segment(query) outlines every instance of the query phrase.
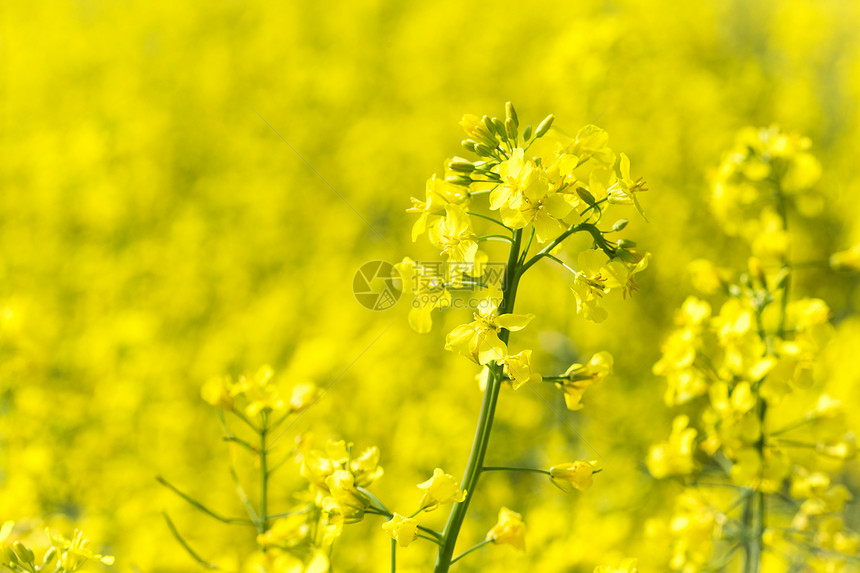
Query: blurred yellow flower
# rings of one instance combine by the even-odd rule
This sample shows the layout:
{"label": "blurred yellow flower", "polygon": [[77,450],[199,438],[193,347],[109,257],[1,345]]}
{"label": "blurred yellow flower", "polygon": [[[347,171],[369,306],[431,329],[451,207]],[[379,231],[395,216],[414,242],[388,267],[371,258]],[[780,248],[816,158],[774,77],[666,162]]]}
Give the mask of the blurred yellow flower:
{"label": "blurred yellow flower", "polygon": [[519,551],[525,551],[525,527],[520,514],[510,510],[503,506],[500,511],[497,523],[487,534],[486,539],[491,541],[496,544],[507,544],[512,546]]}
{"label": "blurred yellow flower", "polygon": [[201,386],[201,397],[208,403],[213,406],[229,411],[233,410],[235,402],[234,398],[230,391],[231,387],[231,382],[229,377],[222,376],[210,379]]}
{"label": "blurred yellow flower", "polygon": [[668,441],[651,447],[646,460],[646,464],[652,476],[659,479],[671,475],[686,475],[692,473],[697,466],[693,457],[695,453],[695,440],[698,433],[694,428],[688,428],[689,416],[681,415],[675,418],[673,422],[673,428]]}
{"label": "blurred yellow flower", "polygon": [[830,267],[836,270],[853,271],[860,271],[860,244],[857,244],[848,249],[834,253],[829,258]]}
{"label": "blurred yellow flower", "polygon": [[560,384],[567,407],[571,410],[577,410],[582,409],[581,398],[588,387],[603,380],[613,372],[613,358],[607,351],[601,351],[592,356],[587,364],[572,364],[562,376],[566,379]]}
{"label": "blurred yellow flower", "polygon": [[623,560],[617,567],[613,566],[598,566],[595,568],[593,573],[638,573],[637,565],[638,561],[632,558]]}
{"label": "blurred yellow flower", "polygon": [[295,513],[282,518],[276,519],[267,531],[258,535],[257,540],[258,545],[266,547],[292,547],[304,542],[309,533],[308,517],[306,513]]}
{"label": "blurred yellow flower", "polygon": [[114,556],[105,556],[94,553],[90,547],[91,542],[83,537],[83,534],[80,530],[76,529],[71,540],[67,539],[61,535],[56,533],[48,532],[53,547],[55,547],[59,554],[59,558],[58,563],[65,571],[71,573],[79,570],[85,566],[88,561],[97,561],[106,565],[112,565],[114,562]]}

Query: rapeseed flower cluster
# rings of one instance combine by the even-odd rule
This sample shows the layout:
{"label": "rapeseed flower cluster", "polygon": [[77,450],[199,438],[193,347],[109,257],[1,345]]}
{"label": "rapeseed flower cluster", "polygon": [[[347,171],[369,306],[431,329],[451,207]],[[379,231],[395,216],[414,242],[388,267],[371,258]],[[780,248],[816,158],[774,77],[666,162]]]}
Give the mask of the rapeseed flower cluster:
{"label": "rapeseed flower cluster", "polygon": [[[646,464],[654,477],[678,476],[685,485],[669,529],[673,540],[672,570],[694,572],[738,562],[745,571],[782,570],[804,564],[814,571],[837,570],[856,559],[859,536],[839,517],[852,493],[836,479],[843,463],[856,455],[855,437],[840,419],[841,404],[827,395],[832,382],[822,375],[818,364],[833,333],[830,308],[822,299],[798,296],[790,285],[798,272],[788,247],[802,232],[793,230],[809,214],[801,205],[820,175],[819,163],[809,152],[810,140],[774,128],[742,131],[736,147],[725,157],[714,182],[713,209],[728,233],[741,233],[751,252],[748,267],[733,277],[726,273],[717,279],[718,289],[707,289],[724,297],[718,308],[695,296],[688,297],[677,314],[677,329],[667,340],[653,372],[665,377],[669,385],[664,399],[669,407],[684,406],[686,413],[676,416],[669,440],[651,448]],[[727,499],[705,493],[711,488],[726,488],[735,493]],[[771,215],[779,220],[775,227],[761,222]]]}
{"label": "rapeseed flower cluster", "polygon": [[[784,251],[792,266],[786,331],[762,389],[784,398],[766,412],[765,433],[809,420],[778,437],[793,466],[779,493],[767,494],[763,570],[787,571],[781,556],[795,555],[794,569],[855,568],[848,554],[856,530],[857,465],[849,432],[857,433],[860,328],[856,283],[860,237],[856,168],[860,58],[857,5],[836,0],[775,2],[631,0],[566,3],[344,2],[60,2],[3,4],[0,169],[0,519],[16,522],[7,539],[32,549],[38,567],[51,542],[43,533],[84,531],[94,555],[116,555],[114,565],[88,559],[86,570],[180,573],[214,564],[226,571],[390,571],[390,537],[381,527],[396,511],[419,532],[406,549],[395,540],[400,573],[432,570],[438,548],[424,528],[441,531],[455,502],[416,514],[425,492],[418,488],[440,468],[471,498],[453,557],[485,540],[503,506],[522,515],[526,552],[489,542],[450,568],[467,572],[665,570],[675,555],[709,554],[711,568],[742,569],[743,544],[722,563],[743,533],[743,503],[729,511],[741,489],[722,468],[721,486],[696,485],[699,501],[675,502],[687,481],[712,482],[710,457],[699,445],[711,435],[738,456],[737,482],[755,484],[759,464],[774,476],[781,461],[744,452],[757,412],[742,385],[706,374],[705,357],[741,376],[756,397],[757,327],[745,329],[747,303],[725,307],[727,289],[763,271],[773,292]],[[427,231],[451,203],[535,235],[530,253],[551,245],[553,230],[591,215],[583,198],[546,164],[589,123],[604,128],[616,155],[611,175],[596,168],[610,160],[602,151],[572,172],[604,211],[600,230],[628,218],[626,229],[604,236],[609,244],[631,238],[653,254],[645,271],[630,275],[584,231],[569,237],[555,256],[579,275],[546,256],[523,276],[513,309],[494,294],[509,247],[506,228],[467,212],[471,233]],[[385,473],[367,488],[363,518],[325,546],[339,513],[325,514],[296,460],[303,452],[326,452],[328,442],[354,441],[353,458],[375,446]],[[458,146],[462,113],[493,109],[505,125],[504,100],[517,103],[519,159],[505,158],[506,188],[490,210],[490,184],[461,184],[485,157]],[[509,334],[499,380],[463,354],[443,351],[448,332],[475,321],[486,294],[500,314],[535,315],[525,328]],[[356,302],[350,279],[368,261],[398,262],[406,253],[422,271],[394,306],[378,313]],[[462,480],[483,397],[472,376],[501,389],[484,466],[555,471],[488,470],[471,489]],[[677,346],[698,368],[665,364],[673,383],[650,372],[672,330],[688,330],[691,344]],[[725,176],[726,217],[711,217],[705,178],[719,176],[725,149],[738,159]],[[734,197],[765,201],[786,168],[788,233],[773,202],[765,212]],[[268,529],[260,533],[261,445],[257,428],[266,413],[266,444]],[[667,479],[653,481],[644,470],[651,444],[665,444]],[[523,134],[551,112],[558,118],[528,150]],[[264,363],[274,372],[264,385],[229,396],[241,376],[254,384]],[[596,463],[591,489],[579,492],[580,474],[566,464]],[[674,312],[693,294],[700,313],[673,325]],[[820,182],[802,191],[814,163],[785,157],[787,151],[816,158]],[[404,216],[410,194],[427,203],[426,185],[436,190],[428,206]],[[775,334],[778,298],[765,309],[765,332]],[[783,163],[763,179],[757,164],[776,154]],[[217,407],[201,399],[201,383],[211,384]],[[581,160],[594,146],[585,132],[576,155]],[[707,424],[699,415],[713,393],[715,407]],[[739,126],[764,126],[735,143]],[[411,240],[412,228],[426,209],[424,228]],[[689,550],[676,550],[672,529]],[[690,421],[672,433],[678,415]],[[156,479],[159,475],[197,505]]]}

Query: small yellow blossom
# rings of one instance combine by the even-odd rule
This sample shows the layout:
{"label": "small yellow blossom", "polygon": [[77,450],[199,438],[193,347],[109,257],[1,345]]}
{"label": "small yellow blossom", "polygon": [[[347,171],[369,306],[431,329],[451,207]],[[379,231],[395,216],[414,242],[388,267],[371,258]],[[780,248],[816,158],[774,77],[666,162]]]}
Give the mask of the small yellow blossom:
{"label": "small yellow blossom", "polygon": [[430,332],[432,325],[432,310],[446,308],[451,305],[452,298],[446,284],[445,277],[438,267],[431,265],[421,265],[407,256],[402,261],[394,265],[401,277],[398,287],[405,292],[411,291],[414,296],[408,316],[408,321],[411,328],[417,332],[422,333]]}
{"label": "small yellow blossom", "polygon": [[112,565],[114,562],[114,556],[105,556],[94,553],[90,547],[90,541],[84,538],[82,532],[76,529],[71,540],[69,540],[58,534],[48,532],[52,546],[55,547],[59,554],[59,564],[66,572],[71,573],[79,570],[85,566],[88,561],[97,561],[106,565]]}
{"label": "small yellow blossom", "polygon": [[289,403],[290,407],[293,412],[299,412],[304,410],[310,406],[320,397],[321,393],[320,389],[314,383],[300,383],[293,387]]}
{"label": "small yellow blossom", "polygon": [[473,239],[473,234],[471,230],[471,221],[465,209],[457,205],[449,204],[445,206],[446,216],[438,221],[436,225],[429,230],[430,238],[433,243],[442,249],[441,253],[447,255],[450,262],[474,263],[475,257],[478,247],[477,243]]}
{"label": "small yellow blossom", "polygon": [[506,356],[503,360],[506,373],[509,374],[511,387],[515,390],[527,383],[539,383],[543,380],[541,375],[532,371],[531,366],[531,350],[525,350],[516,354]]}
{"label": "small yellow blossom", "polygon": [[463,187],[453,184],[443,179],[438,179],[435,175],[426,182],[426,194],[425,202],[412,197],[412,207],[407,212],[421,213],[414,224],[412,230],[412,238],[413,242],[429,228],[433,227],[438,220],[445,214],[445,205],[450,204],[462,205],[468,201],[469,196]]}
{"label": "small yellow blossom", "polygon": [[520,514],[506,508],[502,507],[500,511],[497,524],[488,532],[486,539],[491,541],[496,544],[507,544],[512,546],[519,551],[525,551],[525,527]]}
{"label": "small yellow blossom", "polygon": [[557,465],[550,468],[550,475],[553,483],[566,492],[571,492],[571,487],[579,491],[584,491],[590,488],[593,483],[593,475],[597,469],[597,462],[576,461],[576,462]]}
{"label": "small yellow blossom", "polygon": [[445,473],[441,468],[436,468],[432,477],[428,480],[416,486],[425,492],[420,504],[422,509],[426,511],[431,511],[435,509],[440,505],[456,502],[460,502],[464,501],[466,495],[465,491],[459,489],[458,483],[454,477]]}
{"label": "small yellow blossom", "polygon": [[843,439],[831,442],[821,442],[816,445],[816,450],[823,455],[834,458],[844,460],[853,459],[857,454],[857,445],[855,436],[850,433]]}
{"label": "small yellow blossom", "polygon": [[834,270],[849,271],[860,271],[860,244],[856,244],[849,249],[837,252],[832,254],[829,259],[829,264]]}
{"label": "small yellow blossom", "polygon": [[502,328],[512,331],[522,330],[533,319],[535,315],[506,314],[498,315],[495,305],[482,305],[474,314],[475,321],[454,328],[447,336],[445,348],[462,354],[478,364],[483,365],[493,361],[502,361],[507,355],[507,345],[499,339],[498,334]]}
{"label": "small yellow blossom", "polygon": [[695,450],[695,440],[698,432],[693,428],[688,428],[689,417],[685,415],[675,417],[673,424],[673,428],[668,441],[652,447],[646,460],[646,464],[651,474],[658,479],[671,475],[688,475],[697,467],[693,457]]}
{"label": "small yellow blossom", "polygon": [[609,202],[619,204],[632,204],[644,219],[647,221],[642,208],[637,198],[637,194],[648,190],[644,181],[641,177],[634,182],[630,177],[630,160],[624,153],[620,153],[620,158],[619,165],[621,176],[608,190]]}
{"label": "small yellow blossom", "polygon": [[308,519],[306,514],[302,513],[296,513],[283,518],[276,519],[267,531],[257,536],[257,542],[260,546],[267,547],[293,547],[301,543],[307,538],[309,531]]}
{"label": "small yellow blossom", "polygon": [[601,351],[592,356],[586,365],[576,363],[570,366],[564,374],[565,380],[560,384],[567,407],[571,410],[577,410],[582,409],[581,399],[584,393],[589,386],[600,382],[613,372],[613,358],[607,351]]}
{"label": "small yellow blossom", "polygon": [[235,400],[230,391],[231,384],[230,377],[221,377],[213,378],[204,383],[201,389],[201,397],[209,404],[229,412],[234,409]]}
{"label": "small yellow blossom", "polygon": [[611,566],[598,566],[595,568],[593,573],[638,573],[637,565],[638,561],[632,558],[623,560],[617,567]]}
{"label": "small yellow blossom", "polygon": [[392,518],[387,522],[383,523],[382,528],[389,534],[392,539],[396,540],[401,547],[407,546],[416,539],[418,531],[418,526],[417,521],[413,518],[408,518],[395,513]]}

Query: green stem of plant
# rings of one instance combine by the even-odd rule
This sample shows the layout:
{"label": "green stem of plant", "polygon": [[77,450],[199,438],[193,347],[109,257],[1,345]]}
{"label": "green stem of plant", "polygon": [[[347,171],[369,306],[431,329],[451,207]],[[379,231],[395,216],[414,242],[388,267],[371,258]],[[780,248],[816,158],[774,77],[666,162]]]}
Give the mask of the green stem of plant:
{"label": "green stem of plant", "polygon": [[391,573],[396,573],[396,552],[397,544],[396,540],[392,538],[390,541],[390,566]]}
{"label": "green stem of plant", "polygon": [[510,243],[512,239],[506,235],[492,234],[490,235],[485,235],[477,238],[475,242],[494,241],[502,241]]}
{"label": "green stem of plant", "polygon": [[[491,361],[489,379],[485,391],[478,423],[469,458],[461,486],[467,493],[463,502],[454,504],[442,535],[442,543],[437,556],[434,573],[447,573],[452,562],[455,545],[470,502],[474,495],[489,442],[496,406],[502,382],[503,365]],[[502,284],[503,297],[498,309],[498,315],[509,313],[513,310],[519,279],[524,269],[518,263],[522,238],[522,229],[513,232],[513,239]],[[499,336],[503,343],[508,343],[510,332],[503,329]]]}
{"label": "green stem of plant", "polygon": [[[768,404],[761,396],[761,383],[756,388],[759,403],[758,414],[760,433],[756,446],[761,462],[762,469],[759,478],[758,491],[753,492],[748,502],[749,513],[745,513],[745,524],[751,527],[750,531],[751,537],[748,545],[745,566],[745,573],[758,573],[760,569],[763,550],[763,535],[766,523],[767,508],[765,494],[761,490],[761,484],[764,465],[766,443],[765,436],[765,423]],[[778,324],[776,337],[784,337],[791,278],[791,265],[788,255],[784,254],[781,261],[782,265],[781,273],[787,273],[779,286],[781,291]],[[786,200],[778,180],[774,180],[774,187],[777,203],[777,210],[782,222],[783,231],[787,233],[789,229]],[[760,326],[760,335],[764,344],[768,344],[765,334]],[[761,320],[761,308],[757,313],[757,318]],[[748,514],[750,519],[746,519]]]}
{"label": "green stem of plant", "polygon": [[267,464],[267,440],[269,428],[268,427],[268,412],[261,412],[261,426],[259,431],[260,441],[259,456],[260,454],[260,474],[261,482],[260,505],[258,530],[261,534],[267,532],[269,519],[268,512],[268,480],[269,476]]}
{"label": "green stem of plant", "polygon": [[572,225],[554,240],[525,262],[521,267],[520,274],[522,274],[544,257],[550,255],[552,250],[573,234],[580,231],[585,231],[591,234],[594,239],[596,244],[609,256],[614,255],[614,251],[607,241],[606,241],[601,232],[594,224],[584,222]]}
{"label": "green stem of plant", "polygon": [[494,541],[491,539],[485,539],[485,540],[475,545],[452,559],[451,564],[461,559],[471,553],[483,547],[488,544]]}
{"label": "green stem of plant", "polygon": [[494,223],[512,232],[512,229],[500,221],[489,216],[469,211],[466,211],[468,215],[476,217],[481,218]]}
{"label": "green stem of plant", "polygon": [[502,471],[525,472],[538,473],[547,475],[551,475],[550,471],[542,469],[534,468],[519,467],[499,466],[486,466],[482,468],[482,471]]}

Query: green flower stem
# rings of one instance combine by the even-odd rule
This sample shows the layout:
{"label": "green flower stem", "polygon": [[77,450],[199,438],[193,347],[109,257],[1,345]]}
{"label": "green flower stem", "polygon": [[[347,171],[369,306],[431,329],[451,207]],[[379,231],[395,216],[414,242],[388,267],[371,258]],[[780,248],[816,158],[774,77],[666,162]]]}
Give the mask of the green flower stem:
{"label": "green flower stem", "polygon": [[390,566],[391,573],[396,573],[396,552],[397,544],[396,540],[392,538],[390,541],[390,560],[391,568]]}
{"label": "green flower stem", "polygon": [[[490,437],[492,425],[502,381],[503,365],[491,361],[488,383],[484,393],[484,397],[474,440],[461,486],[467,492],[464,501],[454,504],[442,535],[442,544],[437,555],[434,573],[447,573],[452,562],[453,553],[461,527],[471,500],[474,496]],[[502,285],[503,297],[498,309],[498,315],[509,313],[513,310],[519,278],[524,270],[518,263],[522,238],[522,229],[515,230]],[[509,341],[510,332],[503,328],[498,337],[505,343]]]}
{"label": "green flower stem", "polygon": [[535,228],[533,224],[531,230],[528,241],[523,249],[519,261],[520,266],[524,263],[528,253],[530,249],[536,234]]}
{"label": "green flower stem", "polygon": [[493,234],[489,235],[485,235],[477,238],[475,242],[494,241],[502,241],[510,243],[512,240],[510,236],[504,235]]}
{"label": "green flower stem", "polygon": [[552,251],[572,234],[582,231],[590,233],[594,239],[596,244],[609,256],[614,255],[614,250],[605,239],[601,231],[594,225],[590,223],[579,223],[571,226],[554,240],[523,264],[521,268],[520,275],[526,271],[543,257],[550,256]]}
{"label": "green flower stem", "polygon": [[256,433],[260,433],[260,429],[240,411],[235,409],[231,411],[234,415],[242,421]]}
{"label": "green flower stem", "polygon": [[230,474],[236,488],[237,494],[246,510],[252,522],[257,523],[259,519],[255,510],[239,480],[235,468],[231,463],[230,470]]}
{"label": "green flower stem", "polygon": [[187,494],[177,488],[161,476],[157,476],[156,479],[160,484],[171,490],[187,502],[200,511],[221,522],[227,524],[252,525],[252,521],[242,518],[229,518],[221,516]]}
{"label": "green flower stem", "polygon": [[503,227],[510,231],[514,231],[512,229],[500,221],[491,217],[481,214],[469,211],[466,211],[468,215],[484,219],[491,222]]}
{"label": "green flower stem", "polygon": [[557,375],[559,376],[542,376],[542,381],[550,383],[562,383],[570,380],[570,376]]}
{"label": "green flower stem", "polygon": [[785,433],[795,429],[812,422],[817,418],[813,417],[808,417],[806,416],[802,418],[783,427],[778,430],[773,431],[769,433],[769,437],[774,437]]}
{"label": "green flower stem", "polygon": [[567,270],[574,274],[575,276],[581,274],[559,258],[551,254],[547,253],[544,256],[557,263]]}
{"label": "green flower stem", "polygon": [[524,472],[541,473],[539,474],[551,475],[550,471],[536,468],[517,467],[501,466],[484,466],[481,471],[503,471]]}
{"label": "green flower stem", "polygon": [[[750,528],[751,536],[748,544],[744,572],[749,573],[759,573],[763,550],[763,536],[767,518],[767,510],[766,497],[759,484],[759,491],[752,492],[744,512],[744,524]],[[788,256],[784,254],[781,259],[780,274],[786,273],[779,285],[780,301],[778,324],[776,337],[784,337],[791,278],[791,264]],[[755,388],[758,400],[758,414],[760,433],[756,446],[763,468],[766,444],[764,429],[768,404],[761,395],[761,382]],[[786,200],[779,181],[775,179],[772,181],[777,202],[777,211],[781,219],[783,231],[789,232]],[[759,334],[766,347],[770,349],[766,335],[761,324],[762,308],[757,309],[756,313],[759,324]],[[759,482],[764,477],[760,473]]]}
{"label": "green flower stem", "polygon": [[222,437],[222,441],[228,442],[232,442],[242,446],[243,447],[252,452],[256,452],[256,448],[244,440],[237,437],[233,435],[226,435]]}
{"label": "green flower stem", "polygon": [[466,556],[471,553],[483,547],[488,544],[493,542],[493,539],[485,539],[485,540],[475,545],[452,559],[451,562],[452,564]]}
{"label": "green flower stem", "polygon": [[217,569],[216,565],[202,558],[198,553],[193,550],[187,542],[181,535],[166,512],[163,512],[162,514],[167,524],[168,528],[174,537],[191,557],[201,566],[207,569]]}
{"label": "green flower stem", "polygon": [[[258,528],[260,534],[265,533],[268,529],[269,520],[268,511],[268,484],[269,474],[267,464],[267,440],[269,428],[268,427],[268,413],[264,410],[261,414],[261,426],[259,431],[260,441],[259,456],[260,454],[260,475],[261,483],[259,519]],[[263,551],[266,551],[264,546]]]}

